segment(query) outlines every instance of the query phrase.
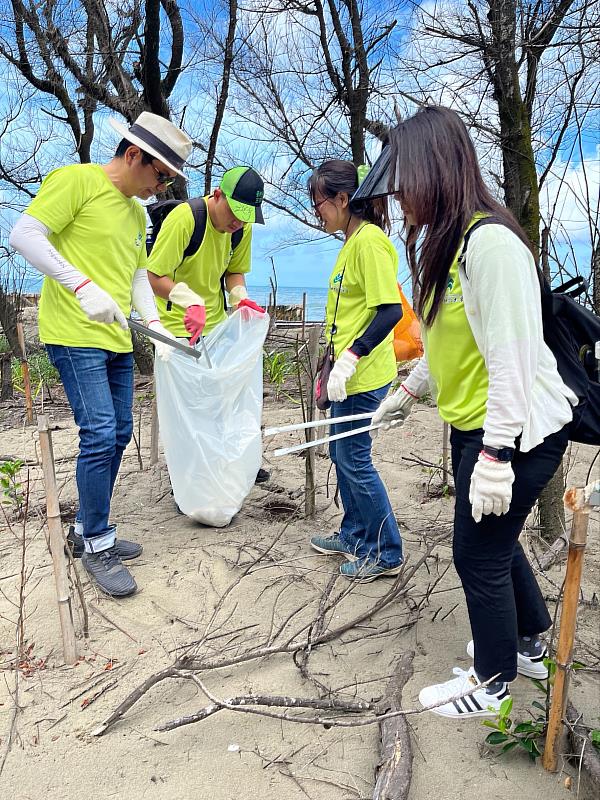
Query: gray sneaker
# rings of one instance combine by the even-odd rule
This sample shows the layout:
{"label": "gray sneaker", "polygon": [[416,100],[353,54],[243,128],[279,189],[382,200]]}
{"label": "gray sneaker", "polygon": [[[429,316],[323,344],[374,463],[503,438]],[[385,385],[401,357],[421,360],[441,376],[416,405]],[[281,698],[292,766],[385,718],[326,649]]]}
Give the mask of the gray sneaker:
{"label": "gray sneaker", "polygon": [[131,595],[137,591],[137,584],[128,569],[123,564],[114,546],[106,550],[96,553],[83,553],[81,561],[85,569],[94,579],[101,590],[108,595],[116,597],[123,597]]}

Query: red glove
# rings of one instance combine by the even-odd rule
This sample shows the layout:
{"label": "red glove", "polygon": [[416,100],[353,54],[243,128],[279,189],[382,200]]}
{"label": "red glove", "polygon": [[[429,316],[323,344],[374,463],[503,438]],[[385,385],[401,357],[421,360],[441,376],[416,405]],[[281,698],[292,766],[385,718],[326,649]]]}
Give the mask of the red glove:
{"label": "red glove", "polygon": [[205,306],[199,305],[191,305],[186,309],[184,317],[184,324],[187,331],[191,334],[190,345],[194,346],[200,337],[206,323],[206,310]]}
{"label": "red glove", "polygon": [[238,309],[243,307],[251,309],[260,313],[261,314],[265,314],[266,312],[264,308],[263,308],[250,299],[246,298],[241,300],[237,306]]}

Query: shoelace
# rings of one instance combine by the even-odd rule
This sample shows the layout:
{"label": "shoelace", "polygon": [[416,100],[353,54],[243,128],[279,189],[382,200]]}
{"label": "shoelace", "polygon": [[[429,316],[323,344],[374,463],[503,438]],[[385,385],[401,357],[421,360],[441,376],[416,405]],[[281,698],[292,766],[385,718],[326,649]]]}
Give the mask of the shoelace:
{"label": "shoelace", "polygon": [[112,567],[121,565],[122,561],[120,557],[113,547],[108,549],[97,554],[102,562],[106,569],[110,569]]}

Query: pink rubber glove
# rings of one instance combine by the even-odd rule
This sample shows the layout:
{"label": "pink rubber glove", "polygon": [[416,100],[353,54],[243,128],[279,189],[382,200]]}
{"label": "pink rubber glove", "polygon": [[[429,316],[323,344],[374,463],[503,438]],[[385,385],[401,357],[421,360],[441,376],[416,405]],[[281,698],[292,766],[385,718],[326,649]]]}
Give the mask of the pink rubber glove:
{"label": "pink rubber glove", "polygon": [[260,306],[249,298],[246,298],[241,300],[237,306],[238,309],[244,307],[259,312],[261,315],[266,313],[265,309]]}
{"label": "pink rubber glove", "polygon": [[186,309],[184,317],[184,324],[186,329],[191,336],[190,345],[194,347],[201,335],[206,323],[206,308],[202,305],[191,305]]}

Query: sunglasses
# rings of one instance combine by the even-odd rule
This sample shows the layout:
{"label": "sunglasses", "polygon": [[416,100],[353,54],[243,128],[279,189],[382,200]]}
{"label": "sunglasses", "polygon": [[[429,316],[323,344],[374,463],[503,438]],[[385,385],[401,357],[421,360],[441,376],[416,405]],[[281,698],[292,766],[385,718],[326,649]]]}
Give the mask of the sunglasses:
{"label": "sunglasses", "polygon": [[163,185],[167,187],[171,186],[176,180],[176,176],[172,176],[166,173],[161,172],[151,163],[152,168],[156,176],[157,182],[159,185]]}

